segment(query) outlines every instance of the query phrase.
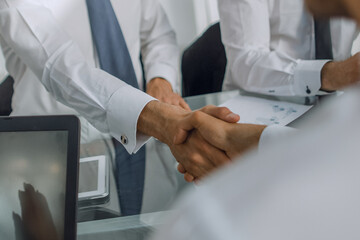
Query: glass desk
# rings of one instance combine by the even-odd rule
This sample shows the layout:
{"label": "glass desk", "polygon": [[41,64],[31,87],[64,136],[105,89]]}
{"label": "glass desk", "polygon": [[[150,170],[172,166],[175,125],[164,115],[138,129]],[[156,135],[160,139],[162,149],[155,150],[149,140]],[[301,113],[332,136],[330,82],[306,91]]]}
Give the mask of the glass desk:
{"label": "glass desk", "polygon": [[[85,240],[99,239],[103,240],[138,240],[147,239],[154,230],[165,222],[170,213],[169,209],[171,205],[181,191],[186,187],[193,187],[193,185],[184,182],[182,175],[177,172],[176,167],[177,164],[168,147],[155,139],[151,139],[147,144],[147,160],[143,206],[142,205],[143,214],[133,216],[121,217],[101,212],[94,214],[91,209],[86,213],[79,214],[82,222],[78,222],[78,240]],[[231,91],[227,92],[216,93],[190,97],[184,98],[192,109],[198,109],[208,105],[218,105],[240,94],[240,91]],[[85,157],[88,152],[85,147],[82,147],[82,155],[85,151]],[[301,104],[301,99],[294,101]],[[269,99],[276,99],[273,97],[265,97]],[[92,215],[90,217],[85,215]]]}
{"label": "glass desk", "polygon": [[[82,206],[78,211],[78,240],[89,240],[93,239],[110,240],[114,239],[121,240],[138,240],[147,239],[151,232],[163,223],[169,214],[169,208],[180,192],[186,187],[193,187],[192,185],[185,182],[182,175],[177,172],[176,167],[177,164],[168,147],[155,139],[151,139],[146,146],[147,150],[146,161],[147,162],[146,171],[144,195],[142,210],[144,213],[140,215],[121,217],[118,208],[114,207],[112,203],[109,203],[98,206]],[[185,99],[192,109],[198,109],[207,105],[218,105],[239,94],[239,91],[224,92],[190,97]],[[108,159],[112,159],[113,155],[112,150],[106,140],[99,140],[99,141],[81,146],[81,157],[86,157],[100,155],[106,155]],[[110,178],[110,185],[116,185]],[[109,164],[112,164],[110,160]]]}

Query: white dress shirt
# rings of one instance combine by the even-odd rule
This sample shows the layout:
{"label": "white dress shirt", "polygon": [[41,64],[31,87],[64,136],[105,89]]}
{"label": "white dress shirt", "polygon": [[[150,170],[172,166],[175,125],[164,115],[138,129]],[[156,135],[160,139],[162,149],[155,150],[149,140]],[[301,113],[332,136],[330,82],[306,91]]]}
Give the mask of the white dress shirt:
{"label": "white dress shirt", "polygon": [[[140,52],[142,53],[147,82],[156,77],[162,77],[169,81],[176,91],[177,85],[178,63],[178,51],[175,35],[158,0],[111,0],[112,4],[125,38],[132,60],[140,88],[143,89],[143,79],[141,65],[139,58]],[[13,109],[12,115],[29,115],[74,114],[79,115],[76,111],[58,102],[52,95],[52,85],[45,85],[51,93],[47,91],[38,78],[27,66],[23,59],[18,59],[19,55],[13,49],[3,46],[9,73],[15,78],[15,85],[12,105]],[[36,4],[48,8],[52,15],[46,18],[54,18],[57,24],[79,47],[80,51],[73,53],[64,49],[75,56],[70,58],[63,56],[63,66],[58,70],[65,73],[57,72],[60,81],[64,81],[62,74],[67,75],[64,68],[72,64],[71,62],[80,57],[91,67],[99,67],[96,49],[93,43],[87,9],[85,0],[31,0]],[[92,122],[101,131],[108,131],[105,112],[101,114],[94,109],[100,107],[98,102],[101,95],[105,98],[104,86],[102,86],[108,77],[99,80],[97,75],[89,77],[89,73],[81,73],[80,69],[73,75],[74,86],[61,84],[63,93],[55,96],[62,102],[69,105],[67,93],[76,92],[88,92],[84,94],[91,98],[86,100],[82,94],[74,97],[90,104],[82,112],[86,111],[84,116]],[[114,124],[120,131],[119,135],[126,135],[133,146],[135,138],[137,119],[144,104],[144,99],[150,99],[142,94],[132,94],[133,90],[129,90],[128,86],[116,93],[118,83],[109,83],[109,89],[120,102],[113,106],[116,115],[122,115],[121,120],[109,116],[108,124]],[[28,36],[20,35],[26,25],[15,22],[10,22],[9,31],[19,30],[19,35],[22,39],[38,37],[42,39],[49,38],[56,43],[51,44],[55,46],[62,46],[62,31],[57,32],[53,30],[54,26],[47,24],[48,20],[44,17],[43,21],[35,20],[39,10],[29,13],[29,22],[35,26],[41,24],[42,32],[34,32],[40,36]],[[82,140],[88,142],[102,136],[99,132],[82,118]],[[30,46],[31,41],[24,41],[23,44],[30,48],[41,47],[38,45]],[[92,83],[94,88],[88,88]],[[42,63],[48,59],[41,59]],[[31,1],[27,0],[22,3]],[[48,46],[52,47],[49,42]]]}
{"label": "white dress shirt", "polygon": [[0,84],[6,79],[8,75],[5,65],[5,60],[3,55],[1,51],[0,53]]}
{"label": "white dress shirt", "polygon": [[[228,62],[223,88],[224,90],[239,89],[268,95],[285,96],[313,96],[317,94],[321,86],[321,69],[328,60],[315,60],[315,46],[314,23],[313,18],[307,11],[303,0],[219,0],[219,6],[222,40],[225,46]],[[340,19],[332,19],[331,24],[331,31],[333,47],[333,55],[335,60],[344,60],[350,57],[353,41],[357,35],[356,24],[350,20]]]}
{"label": "white dress shirt", "polygon": [[[21,92],[26,96],[18,96],[19,102],[21,97],[34,100],[38,104],[48,104],[41,99],[37,99],[39,88],[31,89],[39,79],[56,100],[76,110],[98,129],[103,132],[108,132],[119,140],[123,136],[127,137],[128,143],[124,145],[128,152],[135,152],[144,144],[148,137],[137,133],[137,121],[140,114],[146,104],[154,99],[141,91],[131,87],[118,79],[94,67],[93,59],[85,54],[93,54],[94,50],[91,44],[86,44],[85,38],[78,44],[74,41],[70,34],[63,30],[53,16],[52,12],[44,7],[38,0],[0,0],[0,26],[1,42],[7,62],[9,71],[17,79],[21,79],[25,81],[17,81],[16,85],[25,84],[29,89],[24,88]],[[138,18],[137,24],[133,23],[122,28],[129,44],[130,53],[133,53],[136,43],[141,44],[135,38],[135,34],[127,34],[132,27],[140,31],[139,25],[142,20],[146,26],[141,32],[141,36],[145,38],[146,33],[159,24],[167,26],[156,1],[135,1],[134,6],[128,7],[124,14],[123,19],[129,18],[134,14],[142,12],[146,18]],[[90,28],[85,24],[79,24],[71,18],[78,13],[71,14],[66,11],[61,13],[67,15],[68,24],[74,24],[72,35],[74,35],[84,28]],[[155,44],[153,38],[166,33],[172,36],[173,32],[167,32],[169,28],[161,29],[153,33],[149,33],[147,45]],[[172,68],[160,60],[150,72],[155,76],[159,74],[156,70]],[[157,55],[165,56],[158,53],[160,46],[155,52],[148,50],[142,54],[152,56]],[[160,16],[154,17],[151,13],[157,9]],[[33,103],[28,105],[29,111],[34,107]],[[78,46],[80,45],[88,47],[87,51]],[[48,2],[55,5],[60,2],[50,1]],[[50,113],[55,113],[53,109],[49,109]],[[77,6],[70,9],[78,10]],[[32,80],[33,84],[26,83]],[[64,109],[60,105],[58,109]],[[124,1],[118,0],[126,5]]]}
{"label": "white dress shirt", "polygon": [[312,116],[302,127],[305,131],[298,131],[296,135],[276,141],[266,146],[259,152],[253,152],[207,179],[196,189],[189,192],[179,200],[175,213],[154,239],[159,240],[177,239],[198,240],[290,240],[317,240],[321,239],[332,240],[346,239],[351,240],[360,239],[359,223],[360,219],[360,158],[360,128],[359,124],[360,114],[360,86],[356,88],[326,105]]}

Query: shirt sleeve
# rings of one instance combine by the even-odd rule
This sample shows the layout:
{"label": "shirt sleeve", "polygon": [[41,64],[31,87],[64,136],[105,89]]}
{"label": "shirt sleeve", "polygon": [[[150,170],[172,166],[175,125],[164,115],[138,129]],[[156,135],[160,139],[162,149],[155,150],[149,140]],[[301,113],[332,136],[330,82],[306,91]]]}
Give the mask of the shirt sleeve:
{"label": "shirt sleeve", "polygon": [[4,56],[3,55],[1,51],[0,54],[0,84],[7,78],[9,74],[8,73],[6,69]]}
{"label": "shirt sleeve", "polygon": [[179,56],[179,50],[177,44],[176,35],[170,24],[163,8],[158,0],[142,0],[142,9],[141,13],[142,17],[141,22],[141,31],[140,35],[141,41],[141,51],[144,65],[146,81],[148,82],[154,78],[159,77],[163,78],[170,82],[175,92],[179,90],[178,78]]}
{"label": "shirt sleeve", "polygon": [[222,38],[225,47],[228,60],[228,74],[227,78],[231,78],[231,83],[224,85],[224,89],[236,88],[240,88],[250,92],[254,92],[268,95],[293,96],[312,96],[316,95],[321,87],[321,70],[323,66],[327,61],[294,59],[284,52],[273,50],[270,47],[271,34],[270,25],[270,10],[269,1],[237,0],[219,0],[219,10],[221,22]]}
{"label": "shirt sleeve", "polygon": [[76,110],[98,129],[103,132],[109,133],[122,142],[129,153],[133,153],[148,140],[148,136],[137,133],[137,123],[139,115],[146,104],[154,99],[101,70],[89,66],[79,48],[58,25],[48,9],[30,1],[16,1],[0,0],[0,34],[3,39],[2,43],[13,49],[18,56],[34,73],[50,93],[54,96],[56,100]]}

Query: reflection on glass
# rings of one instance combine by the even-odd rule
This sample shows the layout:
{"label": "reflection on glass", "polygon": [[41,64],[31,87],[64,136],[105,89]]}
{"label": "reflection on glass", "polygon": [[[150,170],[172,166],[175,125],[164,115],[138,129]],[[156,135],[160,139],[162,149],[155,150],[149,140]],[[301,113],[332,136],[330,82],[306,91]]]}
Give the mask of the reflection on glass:
{"label": "reflection on glass", "polygon": [[[91,161],[93,162],[80,163],[79,179],[79,183],[80,182],[84,184],[79,184],[79,193],[85,192],[96,191],[98,188],[98,161]],[[91,178],[88,177],[89,173],[91,173]]]}
{"label": "reflection on glass", "polygon": [[53,219],[51,215],[47,201],[43,194],[35,190],[33,186],[29,184],[24,183],[24,191],[19,191],[19,197],[21,209],[21,216],[13,212],[13,216],[16,240],[58,240],[58,234],[55,227]]}
{"label": "reflection on glass", "polygon": [[[44,132],[39,131],[35,132],[8,132],[0,133],[0,223],[0,239],[13,240],[24,239],[30,233],[24,226],[24,222],[27,228],[34,229],[31,224],[41,224],[37,220],[52,218],[46,224],[53,222],[54,230],[49,232],[58,233],[57,239],[63,239],[65,208],[66,175],[67,153],[67,143],[68,133],[65,131],[52,131]],[[28,238],[32,240],[38,240],[33,238]],[[39,227],[40,232],[43,227]]]}

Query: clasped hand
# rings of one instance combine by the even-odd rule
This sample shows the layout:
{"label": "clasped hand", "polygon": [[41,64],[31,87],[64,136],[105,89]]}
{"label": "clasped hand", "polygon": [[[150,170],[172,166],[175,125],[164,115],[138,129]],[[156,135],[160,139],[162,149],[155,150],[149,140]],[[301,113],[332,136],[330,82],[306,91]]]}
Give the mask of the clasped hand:
{"label": "clasped hand", "polygon": [[233,113],[229,109],[222,107],[208,106],[200,110],[193,112],[179,122],[178,127],[178,131],[175,135],[172,149],[178,149],[182,152],[173,151],[174,156],[182,153],[189,156],[188,160],[179,163],[178,170],[183,173],[186,181],[190,182],[196,179],[202,178],[217,168],[229,162],[235,157],[242,154],[254,146],[258,144],[261,134],[266,127],[262,125],[244,124],[237,124],[240,118],[239,116]]}
{"label": "clasped hand", "polygon": [[[208,135],[205,135],[200,131],[196,129],[202,121],[211,121],[215,118],[208,115],[204,110],[210,108],[208,107],[198,111],[189,113],[184,117],[176,122],[175,131],[173,141],[169,145],[174,156],[184,169],[186,169],[187,174],[185,176],[191,175],[195,178],[201,178],[207,175],[215,169],[231,161],[230,157],[224,152],[222,148],[215,146],[208,141]],[[225,108],[211,107],[213,116],[220,118],[215,120],[221,122],[226,121],[232,123],[239,121],[239,116],[231,112],[229,109]],[[214,136],[218,133],[214,132]],[[196,127],[189,127],[191,125]]]}

